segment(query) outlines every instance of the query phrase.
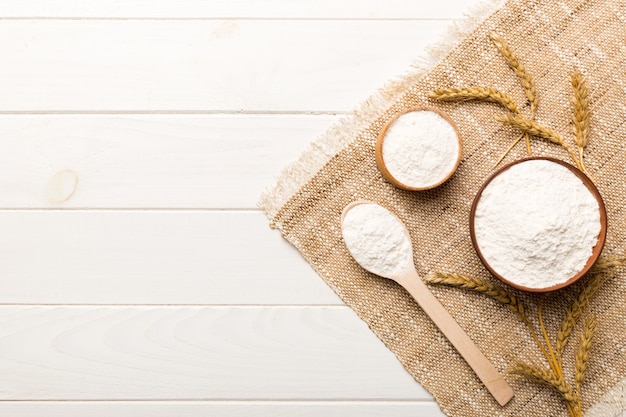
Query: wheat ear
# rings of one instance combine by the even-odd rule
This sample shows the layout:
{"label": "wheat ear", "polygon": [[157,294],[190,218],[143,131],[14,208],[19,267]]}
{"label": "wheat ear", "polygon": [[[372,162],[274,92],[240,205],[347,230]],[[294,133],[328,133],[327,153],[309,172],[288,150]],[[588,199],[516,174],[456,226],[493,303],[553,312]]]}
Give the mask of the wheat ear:
{"label": "wheat ear", "polygon": [[455,88],[437,89],[428,93],[428,97],[435,100],[444,101],[467,101],[472,100],[492,102],[499,104],[508,110],[516,114],[521,115],[520,111],[512,98],[506,94],[501,92],[494,88],[476,87],[469,88]]}
{"label": "wheat ear", "polygon": [[578,157],[560,134],[554,130],[550,128],[528,119],[518,116],[509,115],[505,116],[496,116],[496,120],[497,120],[505,124],[519,129],[533,136],[539,137],[561,146],[567,151],[580,170],[586,173],[586,171],[579,161]]}
{"label": "wheat ear", "polygon": [[589,303],[591,299],[606,280],[606,278],[599,274],[592,277],[581,290],[575,300],[567,310],[559,331],[557,335],[556,346],[556,350],[560,361],[561,359],[565,348],[569,342],[569,338],[574,328],[577,321],[582,314],[583,310]]}
{"label": "wheat ear", "polygon": [[501,36],[494,32],[491,32],[489,36],[492,41],[506,61],[510,68],[513,69],[518,77],[523,88],[526,96],[530,104],[531,118],[534,118],[538,104],[538,99],[536,91],[536,87],[530,75],[526,72],[525,68]]}
{"label": "wheat ear", "polygon": [[[492,102],[499,104],[511,112],[520,116],[522,115],[513,99],[508,95],[494,88],[476,87],[470,88],[456,88],[436,89],[428,93],[428,98],[440,101],[467,101],[472,100]],[[512,149],[525,135],[528,139],[528,133],[522,133],[509,147],[494,165],[495,168],[508,154]]]}
{"label": "wheat ear", "polygon": [[[527,73],[523,65],[501,36],[495,32],[491,32],[489,36],[492,41],[511,69],[513,69],[520,81],[530,105],[531,117],[529,118],[533,121],[535,116],[538,105],[538,98],[535,85],[530,74]],[[525,134],[527,151],[530,155],[531,151],[530,139],[528,134]],[[519,139],[514,142],[519,142]]]}
{"label": "wheat ear", "polygon": [[589,274],[594,274],[599,273],[607,269],[619,267],[626,265],[626,256],[622,255],[623,256],[613,256],[603,257],[599,259],[594,265],[589,272]]}
{"label": "wheat ear", "polygon": [[507,125],[517,128],[534,136],[540,137],[554,143],[562,146],[566,146],[564,139],[558,132],[550,128],[528,119],[518,116],[509,115],[505,116],[496,116],[496,120],[497,120]]}
{"label": "wheat ear", "polygon": [[591,316],[586,320],[580,339],[580,345],[575,357],[575,377],[576,389],[580,398],[580,388],[584,381],[588,364],[589,355],[592,345],[592,340],[596,331],[596,321],[595,317]]}
{"label": "wheat ear", "polygon": [[571,81],[573,92],[572,104],[574,112],[573,117],[574,130],[575,138],[575,142],[578,148],[581,165],[584,165],[583,157],[584,153],[584,149],[588,143],[588,139],[590,123],[590,116],[588,90],[585,79],[579,71],[575,70],[572,75]]}
{"label": "wheat ear", "polygon": [[508,371],[512,374],[522,376],[534,381],[540,383],[550,386],[560,393],[569,404],[577,404],[577,399],[573,390],[563,378],[559,377],[551,371],[523,363],[517,363]]}
{"label": "wheat ear", "polygon": [[504,289],[493,284],[473,277],[469,277],[457,274],[437,273],[430,273],[423,279],[430,284],[440,284],[462,288],[482,293],[489,296],[499,302],[507,306],[510,310],[514,312],[521,321],[527,320],[524,307],[515,296],[509,293]]}

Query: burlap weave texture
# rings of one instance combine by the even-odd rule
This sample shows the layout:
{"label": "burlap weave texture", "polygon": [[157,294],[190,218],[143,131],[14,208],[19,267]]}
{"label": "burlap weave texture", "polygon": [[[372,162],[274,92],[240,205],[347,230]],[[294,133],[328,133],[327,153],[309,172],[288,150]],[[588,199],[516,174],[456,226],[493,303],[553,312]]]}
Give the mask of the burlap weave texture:
{"label": "burlap weave texture", "polygon": [[[587,77],[591,102],[591,134],[585,162],[606,202],[609,224],[605,255],[626,252],[626,73],[626,3],[622,0],[512,0],[487,18],[428,73],[418,80],[411,78],[395,86],[397,99],[351,138],[352,142],[341,150],[278,209],[267,209],[272,224],[294,245],[341,299],[359,315],[419,382],[432,393],[444,412],[451,416],[567,416],[567,412],[559,396],[548,389],[519,379],[508,378],[515,391],[515,399],[504,408],[497,404],[461,358],[409,296],[399,285],[365,272],[352,260],[340,236],[340,213],[348,203],[361,199],[375,201],[395,212],[407,224],[414,246],[415,262],[421,275],[430,271],[457,272],[493,281],[473,250],[469,234],[469,212],[473,198],[504,150],[519,133],[498,123],[493,116],[505,112],[494,104],[483,103],[441,104],[428,100],[425,93],[439,87],[491,86],[511,95],[528,117],[529,108],[519,82],[488,38],[489,31],[499,32],[517,54],[536,83],[540,102],[536,120],[553,128],[572,141],[570,72],[576,67]],[[386,183],[375,166],[374,145],[379,131],[397,112],[419,105],[435,106],[447,112],[457,124],[463,137],[463,159],[455,175],[445,185],[427,192],[405,192]],[[542,357],[523,324],[507,309],[484,296],[455,289],[433,287],[434,293],[497,368],[503,372],[517,360],[543,365]],[[597,316],[599,327],[583,392],[586,409],[597,407],[626,376],[625,274],[619,272],[599,291],[589,311]],[[576,285],[546,299],[544,312],[550,334],[556,334],[565,306],[579,289]],[[570,162],[566,153],[560,146],[533,140],[534,155],[552,156]],[[572,376],[574,350],[578,340],[577,332],[565,352],[564,368]],[[527,156],[522,141],[503,163]],[[537,296],[515,292],[529,306],[535,305]],[[606,410],[617,411],[621,405],[618,400]]]}

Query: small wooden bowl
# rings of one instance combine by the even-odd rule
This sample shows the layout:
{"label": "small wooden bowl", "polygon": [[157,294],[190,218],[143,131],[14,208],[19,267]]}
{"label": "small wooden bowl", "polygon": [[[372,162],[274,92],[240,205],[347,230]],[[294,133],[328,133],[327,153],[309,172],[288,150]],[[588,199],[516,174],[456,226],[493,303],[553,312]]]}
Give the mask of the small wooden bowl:
{"label": "small wooden bowl", "polygon": [[[550,292],[569,286],[578,280],[588,272],[598,259],[601,253],[605,243],[607,230],[607,216],[605,204],[600,193],[590,178],[577,168],[569,164],[557,159],[546,157],[532,157],[521,159],[504,166],[492,174],[485,182],[479,190],[472,204],[470,214],[470,234],[473,246],[478,256],[483,264],[490,273],[506,284],[523,291],[539,293]],[[565,282],[553,286],[541,288],[530,288],[509,281],[505,278],[497,273],[488,263],[483,256],[479,248],[476,238],[474,227],[475,214],[478,203],[484,190],[494,178],[514,165],[530,160],[544,160],[557,163],[567,168],[580,178],[585,185],[597,200],[600,212],[600,231],[597,242],[593,249],[592,254],[581,271]]]}
{"label": "small wooden bowl", "polygon": [[[445,113],[438,109],[424,106],[418,106],[397,114],[390,120],[386,124],[380,132],[376,142],[375,153],[377,166],[383,177],[393,185],[404,190],[415,191],[429,190],[437,187],[447,181],[455,172],[461,160],[463,152],[462,140],[460,132],[454,121]],[[414,111],[431,111],[437,113],[447,121],[453,128],[457,136],[459,147],[458,157],[452,170],[440,181],[426,187],[417,187],[405,184],[394,178],[385,165],[383,157],[383,143],[387,132],[391,125],[401,116]]]}

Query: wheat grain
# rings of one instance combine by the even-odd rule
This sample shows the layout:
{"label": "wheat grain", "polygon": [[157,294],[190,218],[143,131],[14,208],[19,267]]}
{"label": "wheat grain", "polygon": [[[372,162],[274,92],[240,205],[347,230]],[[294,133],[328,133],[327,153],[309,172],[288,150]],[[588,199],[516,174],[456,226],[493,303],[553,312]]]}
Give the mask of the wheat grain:
{"label": "wheat grain", "polygon": [[520,111],[512,98],[506,94],[499,91],[493,88],[475,87],[469,88],[457,88],[437,89],[428,93],[429,98],[441,101],[465,101],[474,100],[491,102],[499,104],[515,114],[521,115]]}
{"label": "wheat grain", "polygon": [[589,358],[589,354],[592,344],[592,340],[596,331],[596,322],[595,317],[591,316],[586,320],[580,339],[580,345],[575,358],[575,381],[578,394],[580,395],[580,389],[585,378]]}
{"label": "wheat grain", "polygon": [[531,76],[526,72],[525,68],[501,36],[494,32],[491,32],[489,36],[492,41],[506,61],[510,68],[514,70],[519,79],[521,84],[524,89],[525,94],[530,104],[531,115],[531,119],[533,119],[538,105],[538,97],[536,92],[536,88]]}
{"label": "wheat grain", "polygon": [[575,140],[577,145],[581,150],[587,146],[588,140],[590,121],[588,90],[585,79],[580,72],[576,70],[572,75],[571,82],[573,90],[573,98],[572,102],[574,111],[573,119],[574,125]]}
{"label": "wheat grain", "polygon": [[585,79],[579,71],[575,70],[572,75],[571,81],[573,92],[572,102],[574,113],[573,118],[575,141],[578,148],[580,163],[584,168],[584,148],[588,145],[588,140],[590,121],[588,90]]}

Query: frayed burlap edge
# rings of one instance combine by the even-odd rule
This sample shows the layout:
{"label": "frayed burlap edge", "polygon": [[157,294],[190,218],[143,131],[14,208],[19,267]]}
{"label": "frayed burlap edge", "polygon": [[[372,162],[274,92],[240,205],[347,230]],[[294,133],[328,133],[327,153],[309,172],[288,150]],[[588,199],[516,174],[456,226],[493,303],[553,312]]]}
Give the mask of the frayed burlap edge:
{"label": "frayed burlap edge", "polygon": [[603,417],[616,416],[621,413],[626,409],[626,379],[624,379],[610,390],[603,396],[585,413],[585,417]]}
{"label": "frayed burlap edge", "polygon": [[382,88],[357,107],[351,114],[344,117],[333,125],[324,133],[312,142],[296,161],[288,165],[280,174],[274,186],[261,195],[259,205],[271,222],[282,206],[305,184],[335,155],[356,139],[357,135],[375,119],[381,116],[392,103],[407,91],[409,87],[432,69],[466,36],[488,17],[504,4],[506,0],[487,0],[469,9],[462,19],[455,20],[438,42],[427,48],[423,55],[419,56],[406,74],[390,81]]}

